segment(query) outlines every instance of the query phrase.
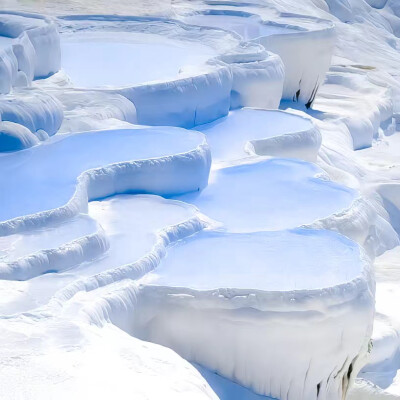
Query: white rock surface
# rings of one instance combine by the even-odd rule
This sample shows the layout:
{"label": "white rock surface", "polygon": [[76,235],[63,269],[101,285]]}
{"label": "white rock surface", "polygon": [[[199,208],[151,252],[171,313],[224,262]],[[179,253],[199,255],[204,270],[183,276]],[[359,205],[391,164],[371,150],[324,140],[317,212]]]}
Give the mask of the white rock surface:
{"label": "white rock surface", "polygon": [[[259,393],[277,398],[297,399],[340,398],[346,394],[349,384],[363,364],[371,332],[374,309],[374,286],[373,275],[369,262],[357,245],[337,234],[324,231],[297,230],[288,232],[238,234],[203,232],[182,241],[169,249],[167,256],[156,270],[141,281],[144,285],[138,298],[129,332],[137,337],[170,347],[187,359],[200,364]],[[321,271],[321,259],[325,267]]]}
{"label": "white rock surface", "polygon": [[[298,104],[291,102],[301,83],[297,75],[292,96],[281,105],[299,116],[306,112],[321,135],[321,146],[308,154],[326,173],[306,174],[324,205],[298,200],[305,177],[292,173],[280,184],[287,185],[290,196],[274,197],[277,181],[265,190],[267,179],[232,179],[230,186],[222,181],[219,206],[231,219],[220,222],[239,223],[248,230],[247,222],[262,224],[270,217],[264,205],[276,206],[285,228],[308,221],[307,227],[339,231],[361,245],[373,257],[399,244],[399,182],[398,141],[395,125],[399,118],[399,54],[400,10],[395,0],[269,0],[267,5],[260,1],[212,0],[201,2],[144,0],[140,2],[69,1],[48,0],[44,3],[2,0],[0,8],[46,11],[52,14],[122,14],[126,16],[78,17],[58,20],[62,34],[121,34],[129,31],[162,37],[181,43],[184,36],[188,51],[203,42],[216,53],[202,63],[178,67],[178,77],[155,84],[151,81],[136,92],[138,107],[133,106],[131,86],[123,93],[116,87],[86,90],[75,88],[63,71],[32,84],[31,95],[41,90],[60,101],[66,117],[58,133],[77,132],[84,137],[68,149],[83,158],[67,157],[61,169],[44,168],[47,151],[30,165],[28,158],[46,143],[12,154],[0,154],[2,187],[3,213],[10,211],[10,203],[20,207],[22,198],[29,202],[32,192],[29,183],[41,164],[42,176],[55,177],[44,184],[61,193],[70,189],[53,184],[76,164],[109,162],[107,156],[123,154],[102,140],[100,131],[127,128],[141,136],[145,128],[131,125],[138,122],[192,126],[210,122],[240,106],[277,108],[284,85],[284,66],[279,57],[266,53],[256,41],[259,33],[267,42],[276,43],[284,63],[297,66],[293,73],[287,73],[286,83],[307,64],[307,72],[322,71],[316,50],[326,58],[329,45],[320,48],[324,30],[332,35],[331,23],[335,23],[336,36],[331,67],[309,111],[302,106],[312,98],[299,98],[321,78],[307,73],[307,84],[300,91]],[[214,222],[192,208],[158,198],[111,199],[89,204],[90,213],[102,227],[110,249],[94,260],[81,243],[102,230],[77,222],[88,205],[86,194],[81,203],[49,213],[22,216],[28,209],[16,212],[17,218],[2,225],[0,244],[5,280],[0,280],[2,299],[0,303],[0,398],[48,399],[68,397],[103,398],[216,398],[212,391],[191,366],[165,348],[143,343],[117,329],[113,324],[132,334],[134,318],[144,297],[152,293],[149,286],[139,292],[137,279],[164,262],[173,264],[169,256],[163,259],[166,246],[193,234]],[[238,254],[232,262],[208,268],[221,259],[203,249],[197,258],[189,251],[182,260],[181,267],[201,264],[202,257],[209,259],[203,272],[209,277],[221,268],[220,283],[225,289],[211,291],[217,296],[207,297],[202,290],[170,287],[153,298],[166,299],[154,310],[172,345],[188,357],[208,358],[227,377],[248,385],[246,389],[223,377],[227,392],[215,391],[220,400],[263,398],[249,389],[265,381],[280,400],[286,398],[291,376],[297,379],[303,389],[288,393],[296,400],[298,392],[310,398],[341,400],[340,383],[329,377],[326,366],[344,366],[340,373],[344,389],[348,384],[345,371],[357,354],[362,355],[350,374],[351,381],[362,363],[368,341],[355,341],[370,334],[372,291],[349,285],[343,293],[335,286],[324,291],[328,297],[308,293],[299,299],[299,290],[287,299],[261,289],[256,296],[240,297],[222,281],[260,287],[279,282],[262,276],[258,253],[247,243],[242,246],[217,247],[228,258]],[[52,25],[49,20],[26,14],[7,15],[1,28],[18,36],[0,36],[0,87],[25,104],[16,109],[22,118],[14,128],[20,144],[24,135],[38,141],[51,134],[43,126],[57,126],[47,116],[38,124],[40,112],[29,110],[26,118],[21,116],[30,104],[22,99],[20,87],[29,84],[41,67],[50,69],[57,51],[40,53],[41,66],[33,62],[35,53],[53,46],[54,33],[33,40],[27,32]],[[358,380],[348,399],[394,399],[400,396],[398,373],[397,248],[377,258],[378,282],[376,315],[371,356],[362,375],[381,386]],[[181,148],[177,145],[160,163],[135,161],[135,174],[117,175],[103,164],[97,172],[94,197],[126,190],[144,191],[144,186],[132,186],[139,174],[151,194],[197,189],[199,180],[206,181],[209,154],[197,152],[195,172],[175,162],[184,158],[177,154]],[[289,263],[310,268],[310,288],[331,279],[333,268],[323,274],[321,265],[335,266],[334,258],[322,252],[323,246],[302,245],[292,251],[282,248],[278,257],[299,256]],[[170,20],[213,9],[235,16],[232,28],[246,38],[242,43],[237,34],[217,29],[192,28]],[[228,151],[214,168],[209,189],[213,197],[221,167],[234,162],[250,163],[260,155],[242,153],[244,142],[253,139],[223,136],[219,149]],[[350,186],[343,205],[336,195],[325,193],[327,174],[333,181]],[[286,312],[262,314],[259,308],[279,305],[293,307],[302,305],[299,323]],[[257,344],[272,336],[282,345],[271,348],[288,357],[263,357],[263,349]],[[245,260],[245,272],[235,276],[225,272],[247,248],[254,250]],[[246,368],[232,369],[246,359],[256,368],[255,359],[270,366],[272,379],[259,368],[250,374]],[[13,156],[27,173],[23,185],[4,160]],[[286,150],[298,151],[283,156],[301,157],[298,137],[283,144]],[[263,121],[250,121],[248,125],[258,138],[265,139]],[[46,210],[55,197],[43,195],[31,212]],[[149,138],[150,157],[158,156],[157,140]],[[58,256],[41,264],[28,262],[50,253]],[[344,259],[340,259],[334,278],[344,277]],[[191,346],[208,329],[211,340]],[[132,157],[137,155],[136,149],[116,140]],[[170,179],[163,180],[167,160],[171,161]],[[248,259],[261,277],[256,279],[249,273]],[[252,212],[251,197],[254,192],[259,216]],[[244,348],[248,341],[254,347],[254,359]],[[265,336],[257,336],[262,323],[269,327]],[[221,233],[217,235],[264,235],[256,233]],[[75,177],[67,182],[72,193],[76,184]],[[322,319],[313,320],[309,310],[316,311]],[[152,19],[149,14],[165,16],[169,20]],[[56,137],[47,142],[51,146],[63,140]],[[282,283],[293,285],[291,273]],[[298,57],[304,43],[306,59]],[[222,324],[231,324],[236,329],[222,329]],[[88,138],[89,129],[100,143]],[[296,39],[290,39],[289,29],[296,32]],[[311,366],[301,360],[312,356]],[[318,237],[335,234],[317,231]],[[270,240],[277,232],[263,233]],[[153,65],[141,73],[154,73]],[[168,307],[172,319],[161,312]],[[266,265],[273,277],[273,264]],[[216,333],[228,336],[219,341]],[[297,46],[289,52],[286,44]],[[126,17],[147,14],[146,18]],[[31,105],[40,102],[32,96]],[[307,283],[302,272],[299,281]],[[257,290],[247,287],[251,296]],[[352,300],[344,306],[347,294]],[[7,192],[17,195],[15,202]],[[107,180],[106,189],[99,178]],[[275,143],[281,152],[283,143]],[[164,330],[153,331],[155,337]]]}
{"label": "white rock surface", "polygon": [[[148,129],[104,131],[65,135],[23,152],[0,156],[1,171],[7,171],[0,177],[2,186],[8,189],[1,198],[0,228],[1,234],[8,234],[27,227],[39,227],[48,221],[63,220],[87,209],[87,201],[119,193],[133,192],[171,195],[203,188],[207,183],[210,165],[210,154],[204,136],[200,133],[179,128],[146,128]],[[151,145],[156,141],[156,148]]]}
{"label": "white rock surface", "polygon": [[17,317],[0,321],[0,331],[3,337],[8,337],[7,341],[2,340],[0,345],[1,365],[2,373],[0,379],[0,397],[11,399],[19,398],[49,400],[56,398],[63,400],[73,398],[88,398],[93,396],[100,400],[105,400],[115,396],[122,399],[132,397],[139,399],[148,397],[156,399],[165,398],[203,400],[217,400],[217,397],[197,371],[170,349],[135,339],[110,324],[101,328],[90,325],[78,318],[71,321],[68,317],[36,323],[29,317]]}
{"label": "white rock surface", "polygon": [[60,42],[57,28],[53,21],[46,17],[34,14],[0,11],[0,93],[8,93],[15,86],[24,86],[29,85],[34,78],[41,78],[46,77],[58,71],[60,67]]}
{"label": "white rock surface", "polygon": [[218,169],[212,171],[209,184],[203,191],[190,193],[173,197],[179,200],[193,204],[199,208],[201,212],[221,224],[230,231],[239,232],[245,232],[288,229],[313,222],[349,208],[357,195],[355,191],[325,179],[321,169],[312,164],[296,160],[274,158],[270,160]]}
{"label": "white rock surface", "polygon": [[0,96],[0,119],[4,121],[9,121],[21,125],[29,130],[41,140],[48,138],[48,136],[53,136],[59,129],[63,120],[63,108],[61,103],[51,95],[42,91],[30,89],[15,90],[12,94]]}
{"label": "white rock surface", "polygon": [[276,110],[268,110],[246,108],[238,110],[231,111],[229,115],[208,124],[200,125],[193,128],[204,133],[211,148],[213,162],[233,162],[253,155],[287,157],[303,159],[307,161],[315,161],[317,156],[321,141],[320,133],[310,120],[301,116]]}
{"label": "white rock surface", "polygon": [[[274,108],[278,106],[281,98],[284,78],[283,64],[278,56],[265,52],[264,48],[256,44],[242,43],[236,35],[218,30],[188,26],[175,21],[168,21],[160,19],[141,19],[132,17],[70,16],[63,23],[62,35],[65,51],[64,67],[77,86],[95,87],[121,94],[133,102],[137,112],[137,119],[140,124],[157,125],[171,125],[189,127],[208,122],[227,114],[230,107],[235,108],[245,106]],[[96,65],[103,65],[110,73],[100,77],[92,72]],[[142,57],[127,57],[127,47],[142,52]],[[102,50],[106,46],[113,53],[113,57],[104,59]],[[118,22],[118,43],[116,38],[114,22]],[[82,49],[82,56],[76,58],[74,54]],[[90,43],[91,57],[86,49]],[[166,52],[175,54],[166,58]],[[164,68],[159,68],[161,62]]]}
{"label": "white rock surface", "polygon": [[[0,281],[2,290],[7,294],[0,307],[0,313],[5,315],[31,311],[41,306],[45,307],[54,296],[53,304],[62,305],[80,291],[89,290],[128,278],[136,278],[156,267],[165,250],[165,246],[202,229],[205,225],[198,216],[195,208],[187,204],[163,199],[152,195],[120,195],[101,201],[94,201],[89,204],[89,217],[81,215],[60,224],[55,224],[0,238],[1,248],[1,258],[6,264],[1,264],[1,271],[6,281]],[[29,278],[29,280],[22,282],[15,281]],[[40,251],[38,244],[39,240],[41,244]],[[58,236],[54,238],[56,231]]]}
{"label": "white rock surface", "polygon": [[212,9],[181,17],[184,22],[194,24],[222,28],[238,33],[245,40],[262,44],[266,49],[280,56],[285,66],[285,78],[283,92],[283,98],[303,103],[310,106],[314,100],[317,91],[324,79],[325,74],[329,68],[333,51],[335,36],[334,25],[329,21],[298,16],[293,16],[300,20],[300,25],[296,25],[293,21],[289,24],[266,21],[256,14],[234,10]]}
{"label": "white rock surface", "polygon": [[39,142],[35,135],[31,133],[28,129],[21,125],[11,122],[0,122],[0,152],[12,152],[28,148],[33,146]]}

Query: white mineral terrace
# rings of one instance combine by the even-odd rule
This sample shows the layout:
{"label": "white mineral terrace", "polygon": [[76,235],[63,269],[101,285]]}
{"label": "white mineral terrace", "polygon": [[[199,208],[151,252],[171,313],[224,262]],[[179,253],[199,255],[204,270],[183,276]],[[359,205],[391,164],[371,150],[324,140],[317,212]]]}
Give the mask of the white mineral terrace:
{"label": "white mineral terrace", "polygon": [[181,16],[181,19],[186,23],[205,26],[210,26],[234,32],[241,36],[244,40],[262,44],[265,48],[279,55],[285,66],[285,79],[282,98],[300,102],[309,107],[313,102],[319,87],[323,83],[323,78],[329,67],[332,54],[335,33],[333,25],[328,21],[319,19],[307,18],[298,18],[295,23],[285,23],[284,17],[277,22],[265,20],[256,14],[229,9],[217,8]]}
{"label": "white mineral terrace", "polygon": [[[203,231],[172,246],[158,268],[143,279],[136,305],[132,307],[133,317],[131,325],[125,325],[125,329],[134,336],[173,348],[186,359],[200,364],[261,394],[277,398],[298,399],[320,398],[321,394],[333,399],[338,393],[346,393],[349,379],[354,369],[359,370],[358,352],[366,346],[372,325],[368,323],[373,312],[373,297],[374,285],[369,265],[357,245],[336,233],[308,230],[237,234]],[[335,350],[318,348],[327,338]],[[307,352],[295,352],[298,346],[307,348]],[[291,356],[284,357],[284,349],[290,349]],[[190,325],[183,322],[190,317]],[[321,271],[321,259],[325,267]],[[324,339],[318,335],[324,331]]]}
{"label": "white mineral terrace", "polygon": [[311,161],[315,161],[321,141],[319,132],[310,120],[301,116],[276,110],[266,110],[245,108],[238,110],[231,111],[229,115],[207,124],[197,126],[192,128],[205,134],[212,152],[213,162],[233,162],[256,154],[262,156],[282,156],[293,157]]}
{"label": "white mineral terrace", "polygon": [[36,253],[45,248],[49,249],[56,248],[77,238],[95,233],[99,228],[97,222],[86,215],[82,214],[74,218],[54,226],[48,226],[47,229],[41,229],[0,237],[0,263],[10,262],[31,254]]}
{"label": "white mineral terrace", "polygon": [[400,396],[399,240],[400,222],[400,124],[400,8],[395,0],[206,0],[202,1],[174,0],[99,0],[47,1],[0,0],[0,400],[143,400],[398,400]]}
{"label": "white mineral terrace", "polygon": [[177,196],[176,199],[193,204],[203,213],[219,223],[228,230],[238,232],[244,231],[249,232],[263,230],[276,230],[292,228],[305,224],[310,224],[316,220],[327,217],[350,207],[358,193],[348,188],[318,177],[322,172],[313,164],[293,160],[276,158],[266,161],[213,170],[210,176],[209,185],[201,192],[195,192]]}
{"label": "white mineral terrace", "polygon": [[219,14],[215,13],[188,15],[183,18],[184,22],[189,24],[207,26],[212,26],[230,31],[233,31],[239,34],[243,39],[248,40],[256,39],[257,38],[271,35],[295,33],[299,30],[294,27],[281,26],[278,24],[270,24],[264,23],[259,16],[247,14],[239,15],[235,13],[230,14],[228,12]]}
{"label": "white mineral terrace", "polygon": [[[44,305],[59,291],[61,296],[64,289],[68,294],[68,285],[72,285],[78,280],[115,270],[121,267],[127,267],[124,276],[140,276],[140,260],[149,254],[156,254],[159,246],[164,246],[173,241],[202,229],[203,225],[197,217],[195,208],[187,204],[163,199],[157,196],[145,195],[120,195],[105,200],[90,202],[89,207],[89,216],[82,214],[63,222],[58,222],[48,225],[46,229],[39,228],[16,234],[2,237],[0,243],[1,247],[0,274],[3,279],[1,289],[13,293],[0,306],[1,314],[13,314],[34,309]],[[162,235],[170,231],[175,233],[176,238],[165,239]],[[133,220],[135,229],[131,229]]]}
{"label": "white mineral terrace", "polygon": [[[34,142],[31,145],[35,144],[38,140],[44,140],[57,133],[61,125],[63,118],[63,105],[50,95],[42,91],[31,90],[30,88],[13,89],[15,91],[11,94],[0,96],[0,120],[7,123],[11,122],[13,125],[10,131],[9,139],[13,138],[15,142],[6,147],[5,140],[0,142],[0,152],[20,150],[31,146],[22,144],[19,140],[18,131],[23,130],[28,137],[32,138]],[[0,131],[4,130],[0,127]]]}
{"label": "white mineral terrace", "polygon": [[[152,128],[147,129],[131,129],[82,133],[54,138],[39,146],[19,152],[0,155],[1,174],[1,185],[8,188],[0,198],[1,206],[0,218],[2,229],[7,225],[5,221],[28,215],[54,210],[64,206],[73,207],[70,200],[75,200],[78,204],[87,200],[106,196],[129,190],[130,185],[132,191],[159,191],[164,194],[173,194],[190,190],[196,190],[206,184],[208,175],[207,148],[203,134],[193,131],[189,132],[178,128]],[[158,163],[164,164],[164,181],[146,181],[142,175],[146,162],[153,171]],[[176,189],[169,190],[168,175],[178,168],[180,161],[187,165],[186,171],[180,174],[183,180],[188,179],[187,183],[172,184]],[[135,175],[135,167],[138,171],[137,178],[131,182],[122,176]],[[179,153],[186,159],[179,160]],[[189,187],[197,181],[194,187]],[[156,140],[157,146],[152,145]],[[151,159],[155,159],[152,166]]]}
{"label": "white mineral terrace", "polygon": [[[168,254],[154,272],[150,274],[147,281],[160,286],[181,287],[199,290],[209,290],[221,288],[248,289],[271,291],[312,290],[339,285],[350,281],[361,275],[364,268],[357,245],[343,237],[328,231],[295,230],[291,231],[265,232],[242,234],[203,232],[183,240],[168,250]],[[321,269],[320,260],[325,260],[323,271]],[[197,259],[192,259],[191,254],[198,254]],[[317,253],[311,249],[316,249]]]}
{"label": "white mineral terrace", "polygon": [[[133,102],[136,108],[138,123],[149,125],[168,125],[188,127],[212,121],[227,114],[230,108],[248,106],[268,108],[276,108],[281,98],[284,78],[283,64],[279,57],[266,51],[260,44],[242,43],[239,37],[229,32],[210,28],[203,28],[163,19],[143,19],[131,17],[70,16],[63,19],[62,26],[63,67],[70,80],[69,85],[103,90],[121,94]],[[117,33],[112,25],[113,20],[117,23]]]}
{"label": "white mineral terrace", "polygon": [[1,36],[0,37],[0,50],[6,48],[7,48],[11,45],[12,45],[15,40],[15,39],[9,37]]}
{"label": "white mineral terrace", "polygon": [[54,23],[51,19],[35,14],[26,14],[18,15],[18,13],[0,11],[0,93],[9,93],[13,87],[28,86],[34,78],[39,78],[48,76],[58,71],[60,66],[60,46],[58,33]]}
{"label": "white mineral terrace", "polygon": [[109,87],[130,86],[153,81],[172,80],[178,77],[181,69],[185,67],[201,65],[217,54],[211,47],[197,43],[173,41],[156,35],[135,33],[110,33],[96,33],[76,34],[62,40],[62,67],[71,79],[74,85],[81,87],[97,88],[105,86]]}

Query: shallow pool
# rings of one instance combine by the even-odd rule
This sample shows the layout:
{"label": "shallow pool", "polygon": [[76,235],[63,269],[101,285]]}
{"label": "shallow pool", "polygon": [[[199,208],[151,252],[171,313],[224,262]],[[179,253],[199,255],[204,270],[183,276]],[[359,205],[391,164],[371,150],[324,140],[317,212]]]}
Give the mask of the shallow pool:
{"label": "shallow pool", "polygon": [[246,40],[251,40],[260,37],[281,34],[287,34],[295,32],[295,30],[284,26],[263,23],[257,16],[241,16],[225,14],[199,14],[185,17],[184,22],[188,24],[213,27],[227,30],[235,32],[241,36]]}
{"label": "shallow pool", "polygon": [[292,231],[266,232],[239,234],[203,231],[195,235],[182,240],[170,248],[159,266],[151,275],[150,282],[156,285],[174,287],[183,287],[201,290],[208,290],[220,288],[251,289],[273,291],[283,291],[305,289],[317,289],[334,286],[352,280],[362,273],[363,266],[357,244],[338,234],[330,231],[297,229]]}
{"label": "shallow pool", "polygon": [[101,33],[94,34],[77,34],[77,37],[64,38],[61,43],[62,59],[62,67],[76,86],[86,87],[123,86],[130,86],[152,81],[175,79],[183,66],[202,64],[214,55],[214,51],[207,46],[196,43],[188,43],[164,39],[152,34],[121,34],[121,38],[109,33]]}

